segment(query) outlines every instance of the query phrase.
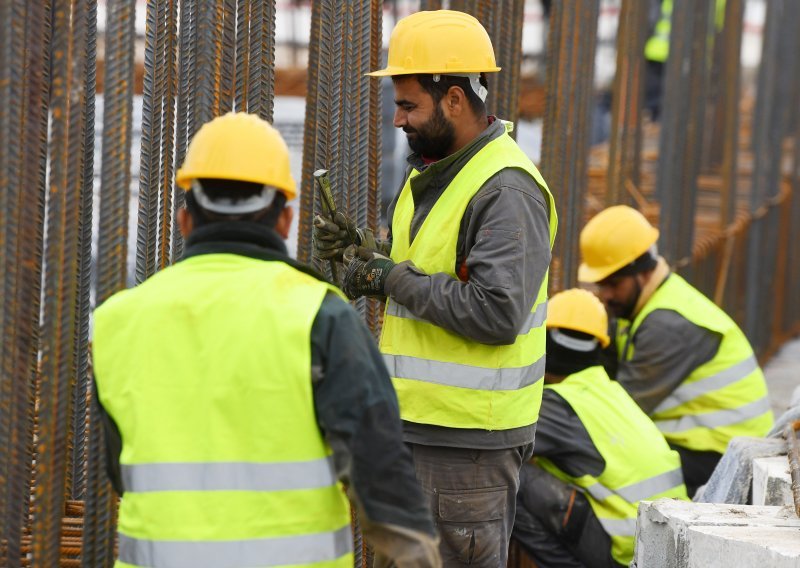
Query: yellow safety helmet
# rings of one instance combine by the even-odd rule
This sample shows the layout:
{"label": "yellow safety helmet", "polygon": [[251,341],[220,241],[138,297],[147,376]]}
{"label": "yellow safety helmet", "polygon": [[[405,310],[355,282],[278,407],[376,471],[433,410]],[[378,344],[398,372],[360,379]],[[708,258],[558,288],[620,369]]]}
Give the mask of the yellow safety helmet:
{"label": "yellow safety helmet", "polygon": [[439,10],[417,12],[399,20],[391,34],[388,51],[388,64],[386,68],[366,74],[378,77],[414,74],[463,74],[500,71],[496,64],[494,52],[489,35],[479,21],[471,15],[458,11]]}
{"label": "yellow safety helmet", "polygon": [[202,126],[191,141],[182,167],[177,172],[176,183],[187,191],[191,189],[193,181],[199,179],[219,179],[258,183],[281,191],[289,201],[297,196],[296,184],[291,174],[288,148],[280,134],[270,123],[253,114],[231,112],[214,119]]}
{"label": "yellow safety helmet", "polygon": [[564,329],[586,333],[598,339],[602,347],[608,346],[610,342],[608,334],[608,320],[605,308],[600,300],[592,293],[584,289],[573,288],[554,295],[548,302],[548,310],[546,324],[547,329],[553,328]]}
{"label": "yellow safety helmet", "polygon": [[659,233],[638,210],[619,204],[603,210],[589,221],[580,233],[580,248],[583,261],[578,268],[578,280],[582,282],[599,282],[630,263],[646,252],[658,239]]}

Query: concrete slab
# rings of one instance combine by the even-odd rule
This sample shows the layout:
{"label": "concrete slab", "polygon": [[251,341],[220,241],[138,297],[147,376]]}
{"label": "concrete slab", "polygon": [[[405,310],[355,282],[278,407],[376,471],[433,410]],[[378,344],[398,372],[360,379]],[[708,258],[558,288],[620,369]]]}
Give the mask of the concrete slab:
{"label": "concrete slab", "polygon": [[753,478],[752,499],[753,505],[762,505],[775,506],[792,505],[793,501],[791,489],[791,478],[789,472],[789,466],[787,456],[779,456],[753,459]]}
{"label": "concrete slab", "polygon": [[765,568],[800,568],[800,527],[702,526],[688,528],[686,532],[687,568],[706,568],[714,566],[735,566]]}
{"label": "concrete slab", "polygon": [[693,564],[693,556],[697,551],[692,551],[688,534],[689,529],[704,527],[736,527],[746,536],[753,528],[774,529],[789,529],[800,547],[800,520],[795,516],[792,507],[778,507],[733,505],[687,502],[668,499],[664,499],[652,502],[641,502],[638,513],[636,547],[632,566],[639,568],[684,568],[704,566],[772,566],[765,555],[765,562],[750,564],[740,563],[734,553],[718,556],[712,564]]}

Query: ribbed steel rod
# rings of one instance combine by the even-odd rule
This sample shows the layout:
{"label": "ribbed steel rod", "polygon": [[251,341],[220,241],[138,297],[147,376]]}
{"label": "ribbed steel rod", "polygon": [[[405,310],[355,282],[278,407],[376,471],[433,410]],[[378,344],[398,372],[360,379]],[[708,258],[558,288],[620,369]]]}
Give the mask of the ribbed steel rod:
{"label": "ribbed steel rod", "polygon": [[642,111],[644,88],[644,51],[647,15],[646,4],[636,0],[623,0],[620,11],[616,48],[617,48],[616,69],[613,88],[611,136],[609,142],[609,151],[606,205],[619,204],[633,204],[634,202],[628,190],[628,183],[638,188],[640,184],[641,148],[642,140]]}
{"label": "ribbed steel rod", "polygon": [[[250,31],[249,31],[252,0],[237,0],[236,13],[235,89],[235,106],[238,111],[245,111],[247,108],[248,94],[248,85],[250,58]],[[309,49],[314,49],[310,43]]]}
{"label": "ribbed steel rod", "polygon": [[92,248],[94,177],[95,110],[96,76],[97,12],[97,2],[89,1],[85,9],[86,29],[85,86],[82,107],[83,139],[82,149],[83,169],[81,180],[80,211],[78,297],[76,318],[78,325],[75,347],[76,378],[72,406],[73,413],[71,439],[72,452],[66,497],[73,500],[84,499],[86,480],[85,476],[87,455],[86,426],[88,415],[87,399],[90,388],[89,351],[89,327],[91,307],[92,266]]}
{"label": "ribbed steel rod", "polygon": [[160,154],[159,186],[160,202],[160,212],[158,256],[158,268],[163,269],[171,264],[173,226],[173,195],[176,189],[174,182],[174,154],[176,126],[175,121],[175,109],[178,86],[177,75],[178,70],[177,66],[178,0],[169,0],[165,5],[164,39],[161,66],[164,71],[164,83],[162,91],[163,125]]}
{"label": "ribbed steel rod", "polygon": [[569,4],[555,3],[551,12],[547,51],[547,99],[542,144],[542,171],[554,194],[559,214],[559,235],[554,252],[554,260],[550,273],[550,290],[566,289],[575,285],[579,258],[578,237],[583,222],[584,194],[587,178],[591,107],[593,99],[593,76],[599,6],[598,0],[580,0]]}
{"label": "ribbed steel rod", "polygon": [[197,0],[196,8],[197,12],[196,89],[194,96],[196,97],[194,121],[197,128],[219,114],[220,104],[221,67],[222,57],[222,33],[221,0]]}
{"label": "ribbed steel rod", "polygon": [[37,371],[44,214],[44,200],[47,147],[47,97],[49,89],[50,2],[31,3],[17,0],[9,5],[8,38],[4,43],[11,68],[7,89],[8,100],[6,124],[8,139],[18,142],[7,145],[5,180],[5,218],[0,230],[4,235],[3,316],[2,368],[0,374],[0,419],[5,459],[0,460],[0,488],[2,508],[0,519],[0,539],[5,543],[0,554],[9,565],[17,565],[21,559],[21,536],[29,518],[33,447],[34,383]]}
{"label": "ribbed steel rod", "polygon": [[82,148],[85,144],[84,105],[86,95],[87,0],[55,0],[53,12],[53,48],[51,106],[52,119],[49,144],[50,168],[47,220],[48,230],[46,247],[45,294],[42,332],[40,390],[38,404],[38,422],[31,552],[33,566],[49,567],[59,565],[61,521],[64,511],[65,469],[69,419],[75,382],[75,347],[79,324],[76,319],[81,261],[79,253],[84,164]]}
{"label": "ribbed steel rod", "polygon": [[319,77],[321,58],[320,42],[322,30],[322,2],[313,2],[311,13],[311,28],[310,32],[304,128],[300,201],[298,225],[297,259],[302,262],[311,263],[311,242],[312,230],[311,222],[315,209],[315,189],[312,174],[317,166],[316,152],[317,138],[320,134],[319,124],[323,124],[327,117],[319,115],[319,107],[325,103],[319,100]]}
{"label": "ribbed steel rod", "polygon": [[[764,30],[762,54],[758,77],[756,105],[753,117],[752,148],[754,163],[750,196],[750,211],[755,212],[768,200],[776,196],[779,190],[782,134],[784,130],[782,109],[784,102],[780,100],[780,78],[785,68],[782,52],[781,31],[787,8],[786,0],[773,0],[768,3]],[[768,247],[773,238],[771,225],[775,223],[774,214],[770,210],[767,215],[754,221],[750,228],[750,237],[747,255],[746,306],[745,332],[757,351],[766,347],[768,339],[765,335],[772,315],[764,309],[764,298],[772,283],[771,279],[774,268],[774,249]]]}
{"label": "ribbed steel rod", "polygon": [[249,66],[247,97],[248,107],[248,112],[257,114],[261,117],[271,122],[273,117],[274,84],[275,76],[274,70],[275,52],[275,24],[276,14],[274,2],[257,2],[251,6]]}
{"label": "ribbed steel rod", "polygon": [[706,0],[675,0],[672,15],[672,33],[670,41],[670,51],[665,70],[665,91],[659,149],[658,176],[656,190],[661,205],[659,249],[669,262],[690,258],[694,239],[694,222],[697,192],[697,176],[699,172],[708,71],[707,56],[713,2]]}
{"label": "ribbed steel rod", "polygon": [[221,77],[220,114],[224,114],[232,110],[235,96],[236,50],[236,41],[237,25],[236,18],[237,0],[223,0],[222,8],[223,16]]}

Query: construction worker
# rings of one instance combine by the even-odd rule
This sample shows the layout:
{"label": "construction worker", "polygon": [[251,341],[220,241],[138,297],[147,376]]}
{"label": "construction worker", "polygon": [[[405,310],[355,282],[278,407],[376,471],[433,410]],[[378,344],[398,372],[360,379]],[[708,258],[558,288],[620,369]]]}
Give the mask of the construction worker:
{"label": "construction worker", "polygon": [[533,558],[539,568],[558,567],[585,567],[592,568],[628,566],[633,556],[638,501],[667,497],[688,499],[682,476],[680,458],[667,444],[662,434],[619,384],[610,380],[601,364],[601,349],[609,344],[607,315],[602,304],[590,291],[571,289],[552,296],[548,305],[546,382],[536,436],[535,460],[523,465],[513,536]]}
{"label": "construction worker", "polygon": [[288,258],[284,244],[293,215],[286,202],[296,196],[287,147],[276,129],[255,115],[230,113],[206,123],[194,136],[176,181],[186,192],[186,208],[177,211],[177,222],[186,240],[185,258],[134,288],[116,294],[95,311],[93,357],[97,394],[103,409],[111,481],[123,497],[119,512],[119,566],[167,567],[324,566],[353,567],[350,508],[342,486],[348,486],[364,531],[380,557],[399,566],[440,566],[433,522],[414,474],[410,451],[403,445],[398,405],[384,365],[367,329],[338,291],[310,269]]}
{"label": "construction worker", "polygon": [[665,260],[657,254],[656,244],[659,234],[639,212],[627,206],[613,206],[597,214],[580,233],[580,246],[583,260],[578,272],[579,281],[597,284],[599,296],[614,319],[614,358],[618,363],[615,378],[654,421],[671,445],[681,456],[685,481],[690,495],[709,478],[733,436],[764,436],[773,423],[764,377],[747,338],[731,318],[712,302],[678,275],[671,272]]}
{"label": "construction worker", "polygon": [[398,395],[406,440],[413,453],[417,476],[428,496],[441,539],[440,549],[445,566],[504,566],[514,516],[519,469],[531,454],[542,388],[548,265],[557,222],[553,199],[539,172],[506,131],[511,126],[485,112],[486,83],[484,73],[499,72],[488,33],[474,17],[460,12],[445,10],[415,13],[399,21],[389,39],[388,66],[369,75],[393,78],[396,107],[394,125],[404,131],[412,151],[405,183],[389,208],[390,238],[371,251],[350,239],[352,221],[340,215],[335,223],[320,217],[315,220],[316,257],[343,259],[349,263],[342,287],[351,298],[367,295],[387,300],[380,345]]}

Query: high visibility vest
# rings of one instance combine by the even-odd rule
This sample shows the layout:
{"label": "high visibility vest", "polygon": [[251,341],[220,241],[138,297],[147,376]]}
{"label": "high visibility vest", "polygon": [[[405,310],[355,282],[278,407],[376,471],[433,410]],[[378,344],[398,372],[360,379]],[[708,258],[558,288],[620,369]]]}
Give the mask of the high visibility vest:
{"label": "high visibility vest", "polygon": [[[669,51],[673,5],[673,0],[662,0],[660,16],[652,34],[645,44],[645,57],[649,60],[664,63],[668,59]],[[715,5],[714,20],[716,30],[721,30],[724,24],[725,8],[726,0],[716,0]]]}
{"label": "high visibility vest", "polygon": [[[380,346],[398,396],[402,418],[406,421],[455,428],[502,430],[527,426],[537,421],[545,364],[545,331],[547,280],[546,274],[531,310],[512,345],[485,345],[444,329],[415,315],[391,298],[387,301]],[[452,180],[428,215],[412,243],[409,236],[414,207],[410,181],[418,172],[414,171],[406,182],[398,199],[392,222],[393,239],[391,257],[396,262],[411,260],[424,273],[446,273],[455,279],[457,239],[461,220],[472,198],[493,175],[506,168],[518,168],[528,173],[545,193],[549,206],[551,248],[556,231],[557,219],[552,196],[537,169],[508,134],[504,133],[481,149]]]}
{"label": "high visibility vest", "polygon": [[672,0],[662,0],[660,17],[655,26],[653,34],[647,41],[645,45],[645,57],[649,60],[663,63],[667,60],[669,53],[669,45],[671,29],[671,20],[673,4]]}
{"label": "high visibility vest", "polygon": [[331,452],[317,425],[312,395],[310,331],[325,294],[336,289],[281,262],[267,262],[230,254],[210,254],[192,257],[162,271],[135,288],[118,293],[96,310],[93,344],[94,368],[100,401],[117,424],[122,438],[121,471],[125,491],[119,510],[119,567],[191,566],[197,568],[268,566],[320,566],[353,567],[349,506],[333,468]]}
{"label": "high visibility vest", "polygon": [[623,347],[619,352],[621,361],[630,361],[635,352],[636,332],[652,311],[661,309],[674,311],[695,325],[719,334],[722,338],[718,351],[710,361],[698,367],[665,399],[651,412],[651,417],[669,442],[692,450],[724,452],[730,439],[737,436],[763,437],[770,430],[773,420],[764,377],[751,347],[743,332],[727,314],[678,275],[673,273],[656,291],[630,325],[620,327],[617,345]]}
{"label": "high visibility vest", "polygon": [[563,382],[545,386],[556,392],[571,406],[586,429],[595,447],[605,461],[605,468],[599,476],[584,475],[580,477],[570,476],[558,468],[548,459],[537,457],[535,462],[560,479],[582,488],[597,518],[611,538],[613,559],[627,566],[633,557],[638,501],[668,497],[688,500],[682,474],[680,456],[669,447],[659,430],[618,383],[611,381],[601,365],[568,376]]}

